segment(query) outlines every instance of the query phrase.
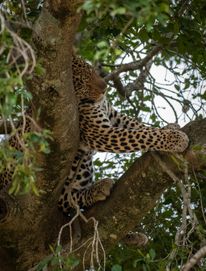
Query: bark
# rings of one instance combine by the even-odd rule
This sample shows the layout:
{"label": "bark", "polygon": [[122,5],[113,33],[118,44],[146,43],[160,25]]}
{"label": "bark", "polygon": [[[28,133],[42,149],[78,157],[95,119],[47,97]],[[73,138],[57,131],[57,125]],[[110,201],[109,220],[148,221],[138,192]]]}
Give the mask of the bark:
{"label": "bark", "polygon": [[72,80],[71,59],[72,47],[74,36],[80,20],[80,14],[76,12],[80,1],[45,1],[44,7],[39,17],[34,26],[34,31],[33,40],[36,53],[39,60],[43,67],[44,72],[41,76],[34,74],[32,79],[27,81],[27,86],[33,95],[33,109],[34,115],[40,107],[40,116],[38,120],[41,127],[51,129],[53,139],[50,144],[51,152],[48,156],[38,155],[38,163],[43,170],[37,174],[37,187],[44,192],[39,198],[32,195],[20,196],[14,200],[6,194],[1,193],[0,208],[0,238],[1,242],[0,257],[1,261],[0,270],[27,270],[31,267],[48,253],[48,245],[54,242],[63,219],[57,208],[58,197],[66,175],[67,175],[79,142],[78,113],[73,87]]}

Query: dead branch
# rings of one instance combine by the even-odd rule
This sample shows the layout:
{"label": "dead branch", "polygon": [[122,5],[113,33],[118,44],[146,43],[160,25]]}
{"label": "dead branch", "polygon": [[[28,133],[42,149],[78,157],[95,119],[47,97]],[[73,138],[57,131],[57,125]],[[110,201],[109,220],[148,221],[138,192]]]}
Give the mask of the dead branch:
{"label": "dead branch", "polygon": [[137,78],[133,83],[129,83],[128,85],[124,86],[121,81],[120,76],[119,76],[116,74],[114,74],[112,78],[113,84],[116,89],[121,96],[125,98],[125,97],[128,98],[130,97],[132,92],[134,91],[138,91],[139,90],[144,89],[144,85],[146,81],[148,74],[149,76],[149,71],[151,67],[152,63],[151,61],[147,63],[144,68],[142,68]]}

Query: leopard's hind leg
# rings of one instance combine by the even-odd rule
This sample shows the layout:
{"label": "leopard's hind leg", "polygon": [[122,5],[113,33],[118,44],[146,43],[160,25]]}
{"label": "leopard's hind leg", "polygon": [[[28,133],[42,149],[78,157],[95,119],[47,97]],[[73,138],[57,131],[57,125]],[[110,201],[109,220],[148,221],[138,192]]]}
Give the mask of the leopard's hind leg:
{"label": "leopard's hind leg", "polygon": [[74,211],[75,211],[75,207],[79,206],[81,208],[86,208],[91,206],[99,201],[105,200],[110,194],[111,189],[113,185],[113,181],[110,179],[104,179],[97,182],[93,182],[93,167],[92,163],[93,153],[92,151],[86,151],[80,148],[75,156],[69,176],[66,178],[65,182],[58,204],[60,209],[65,213],[72,216]]}

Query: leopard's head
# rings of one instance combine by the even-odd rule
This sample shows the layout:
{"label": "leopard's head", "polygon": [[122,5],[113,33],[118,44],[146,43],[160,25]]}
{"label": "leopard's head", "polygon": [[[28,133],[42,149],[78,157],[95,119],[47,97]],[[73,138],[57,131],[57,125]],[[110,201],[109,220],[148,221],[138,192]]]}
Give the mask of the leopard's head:
{"label": "leopard's head", "polygon": [[97,101],[101,100],[104,96],[105,91],[106,87],[106,83],[96,72],[91,65],[86,62],[78,56],[74,55],[73,54],[72,66],[73,78],[73,82],[74,88],[76,95],[79,100],[88,99],[93,101]]}

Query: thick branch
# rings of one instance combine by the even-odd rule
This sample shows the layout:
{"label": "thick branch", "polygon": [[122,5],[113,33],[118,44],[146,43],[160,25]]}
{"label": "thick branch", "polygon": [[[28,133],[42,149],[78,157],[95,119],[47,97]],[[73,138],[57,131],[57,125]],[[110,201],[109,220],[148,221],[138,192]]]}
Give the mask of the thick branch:
{"label": "thick branch", "polygon": [[[133,229],[141,220],[156,204],[165,189],[172,185],[173,182],[169,176],[157,162],[152,155],[148,152],[138,159],[120,179],[110,197],[107,201],[98,204],[89,211],[87,213],[87,217],[94,216],[99,222],[99,230],[102,242],[107,252],[117,243],[117,242],[123,238],[128,231]],[[190,123],[183,129],[191,139],[191,146],[198,144],[202,145],[206,143],[206,119],[202,120],[196,121]],[[205,162],[201,160],[201,155],[189,152],[184,156],[188,161],[190,170],[191,169],[201,170],[206,168]],[[160,153],[156,153],[167,166],[170,171],[181,177],[182,172],[180,172],[170,154]],[[83,242],[88,239],[93,229],[87,225],[84,225],[83,238]],[[82,258],[82,254],[84,249],[78,252],[79,257]]]}

